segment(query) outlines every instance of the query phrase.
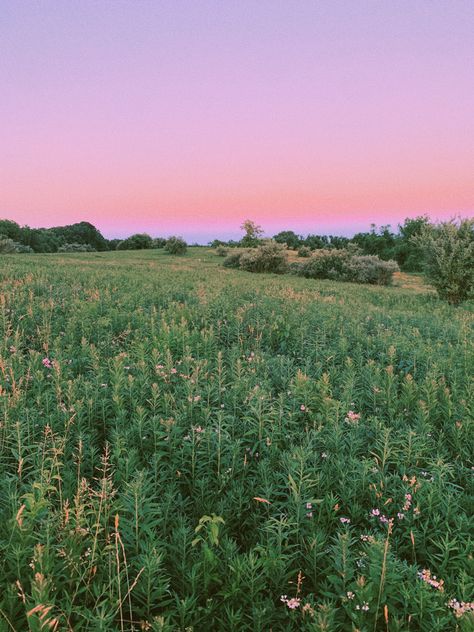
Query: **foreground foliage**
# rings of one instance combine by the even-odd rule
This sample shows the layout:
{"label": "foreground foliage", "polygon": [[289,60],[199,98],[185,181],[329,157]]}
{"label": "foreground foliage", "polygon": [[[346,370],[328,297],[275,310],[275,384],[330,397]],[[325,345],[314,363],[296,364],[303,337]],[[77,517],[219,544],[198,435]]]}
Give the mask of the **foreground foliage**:
{"label": "foreground foliage", "polygon": [[472,629],[472,461],[472,303],[453,309],[430,294],[407,289],[360,286],[286,276],[249,275],[221,267],[215,255],[193,248],[183,260],[157,251],[36,256],[2,257],[2,304],[0,463],[0,630],[223,630],[447,631]]}

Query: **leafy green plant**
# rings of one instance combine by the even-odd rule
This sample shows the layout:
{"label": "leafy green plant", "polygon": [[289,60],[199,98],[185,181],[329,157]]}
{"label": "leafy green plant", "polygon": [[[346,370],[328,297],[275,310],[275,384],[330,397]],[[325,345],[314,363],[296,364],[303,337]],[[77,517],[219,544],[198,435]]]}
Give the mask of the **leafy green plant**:
{"label": "leafy green plant", "polygon": [[187,250],[187,245],[183,238],[174,236],[167,238],[164,250],[170,254],[177,255],[184,255]]}
{"label": "leafy green plant", "polygon": [[240,268],[249,272],[272,272],[278,274],[282,274],[287,271],[287,262],[286,245],[270,240],[256,248],[243,253],[240,258],[239,263]]}
{"label": "leafy green plant", "polygon": [[413,242],[424,252],[426,278],[435,288],[439,296],[451,304],[456,305],[474,296],[474,219],[465,219],[458,221],[443,222],[436,225],[425,225],[419,234],[413,237]]}

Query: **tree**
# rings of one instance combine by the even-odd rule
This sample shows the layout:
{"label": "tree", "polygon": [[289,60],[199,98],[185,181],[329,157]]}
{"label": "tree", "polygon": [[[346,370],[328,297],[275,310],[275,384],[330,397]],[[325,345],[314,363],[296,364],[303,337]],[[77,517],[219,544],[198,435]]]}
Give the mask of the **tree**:
{"label": "tree", "polygon": [[21,236],[22,230],[18,223],[11,220],[5,219],[0,219],[0,235],[18,242],[22,241]]}
{"label": "tree", "polygon": [[245,234],[241,241],[241,245],[247,247],[252,247],[257,246],[264,232],[261,226],[257,225],[256,223],[251,220],[247,219],[243,223],[240,228],[245,232]]}
{"label": "tree", "polygon": [[165,246],[167,241],[166,238],[158,237],[157,237],[152,240],[152,248],[157,249],[166,247]]}
{"label": "tree", "polygon": [[413,218],[406,218],[403,225],[399,225],[399,234],[395,248],[395,258],[404,271],[415,272],[422,271],[423,267],[423,251],[414,241],[414,237],[421,234],[424,227],[429,225],[429,219],[426,215]]}
{"label": "tree", "polygon": [[117,244],[116,249],[119,250],[135,250],[148,249],[152,247],[153,240],[152,240],[151,236],[145,233],[138,233],[130,236]]}
{"label": "tree", "polygon": [[98,230],[95,226],[88,222],[81,222],[70,225],[54,227],[48,230],[57,237],[62,245],[66,243],[89,244],[94,250],[103,251],[108,250],[108,246],[107,241]]}
{"label": "tree", "polygon": [[293,231],[289,230],[287,231],[282,231],[277,234],[273,237],[273,240],[278,243],[282,243],[287,245],[291,249],[296,250],[301,244],[301,238]]}
{"label": "tree", "polygon": [[412,237],[414,244],[421,249],[424,254],[425,264],[424,269],[427,279],[435,288],[439,296],[452,305],[456,305],[474,296],[474,219],[463,219],[457,221],[453,220],[435,225],[424,225],[421,229],[420,233]]}

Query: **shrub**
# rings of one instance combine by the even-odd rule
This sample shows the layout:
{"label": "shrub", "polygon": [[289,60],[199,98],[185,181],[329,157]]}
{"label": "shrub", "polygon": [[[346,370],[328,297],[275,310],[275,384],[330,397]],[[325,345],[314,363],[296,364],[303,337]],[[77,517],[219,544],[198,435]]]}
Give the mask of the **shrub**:
{"label": "shrub", "polygon": [[425,225],[418,236],[413,237],[413,242],[422,249],[425,261],[424,273],[427,279],[435,288],[439,296],[451,304],[456,305],[474,296],[474,219],[464,219],[466,220],[444,222],[437,225]]}
{"label": "shrub", "polygon": [[322,249],[314,252],[310,259],[306,262],[295,262],[292,266],[291,272],[307,278],[322,279],[329,279],[369,284],[389,285],[392,281],[393,273],[399,270],[398,265],[393,261],[384,261],[374,255],[361,255],[355,254],[349,249],[334,250]]}
{"label": "shrub", "polygon": [[58,248],[58,252],[95,252],[96,250],[90,244],[74,243],[65,243]]}
{"label": "shrub", "polygon": [[15,243],[13,240],[1,234],[0,239],[0,254],[12,254],[16,252]]}
{"label": "shrub", "polygon": [[326,249],[322,249],[314,252],[310,259],[306,263],[302,264],[300,271],[300,275],[307,278],[322,279],[334,279],[345,280],[345,274],[347,267],[347,263],[350,257],[350,253],[346,250]]}
{"label": "shrub", "polygon": [[346,280],[361,283],[384,285],[391,285],[394,273],[399,271],[399,266],[394,260],[386,261],[381,260],[378,256],[370,255],[357,255],[349,258],[346,264],[347,268],[345,274]]}
{"label": "shrub", "polygon": [[34,251],[31,247],[31,246],[16,242],[14,242],[15,244],[15,252],[22,254],[28,253],[33,253]]}
{"label": "shrub", "polygon": [[269,272],[278,274],[282,274],[287,271],[288,265],[286,251],[286,244],[280,244],[271,240],[253,250],[247,252],[241,255],[240,260],[240,268],[250,272]]}
{"label": "shrub", "polygon": [[172,236],[167,239],[164,249],[170,254],[177,255],[182,255],[186,253],[187,249],[187,244],[185,240],[181,237],[177,236]]}
{"label": "shrub", "polygon": [[301,246],[298,250],[298,257],[307,258],[309,258],[311,255],[311,249],[307,246]]}
{"label": "shrub", "polygon": [[223,263],[223,266],[229,268],[239,268],[240,266],[240,260],[243,253],[237,252],[231,254],[227,256]]}
{"label": "shrub", "polygon": [[218,246],[216,249],[216,255],[219,256],[223,257],[227,256],[228,252],[228,250],[222,246]]}
{"label": "shrub", "polygon": [[34,252],[31,247],[15,241],[6,235],[0,233],[0,254],[28,253]]}

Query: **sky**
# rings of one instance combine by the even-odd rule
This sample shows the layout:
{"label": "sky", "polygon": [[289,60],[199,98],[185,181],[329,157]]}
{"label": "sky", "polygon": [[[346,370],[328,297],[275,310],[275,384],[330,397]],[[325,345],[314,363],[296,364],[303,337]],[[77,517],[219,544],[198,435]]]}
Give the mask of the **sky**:
{"label": "sky", "polygon": [[0,215],[31,226],[50,226],[89,220],[110,238],[146,231],[156,237],[179,233],[190,240],[238,237],[241,222],[248,217],[263,226],[268,236],[286,228],[300,233],[345,234],[368,229],[371,223],[396,225],[405,218],[427,213],[435,220],[474,215],[474,2],[470,0],[384,0],[188,0],[96,0],[66,1],[0,0]]}

